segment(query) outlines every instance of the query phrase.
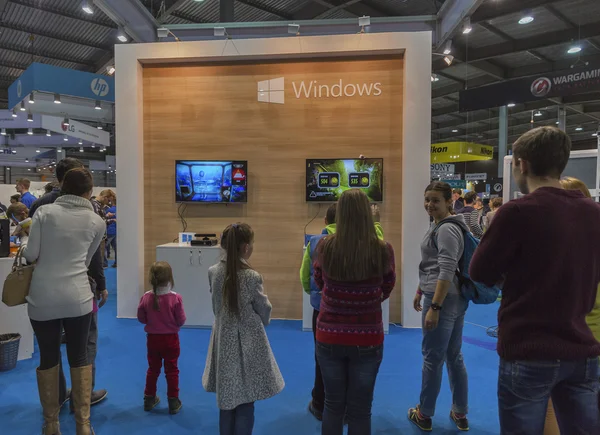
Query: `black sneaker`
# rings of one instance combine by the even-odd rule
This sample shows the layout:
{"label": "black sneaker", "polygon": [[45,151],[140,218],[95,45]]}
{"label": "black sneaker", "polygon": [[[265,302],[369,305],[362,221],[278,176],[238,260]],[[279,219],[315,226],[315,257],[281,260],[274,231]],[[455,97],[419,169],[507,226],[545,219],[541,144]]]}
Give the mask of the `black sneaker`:
{"label": "black sneaker", "polygon": [[308,409],[311,414],[319,421],[322,421],[323,417],[323,412],[319,410],[314,406],[314,401],[313,403],[312,399],[308,406]]}
{"label": "black sneaker", "polygon": [[432,431],[432,419],[428,417],[423,418],[419,416],[419,408],[418,406],[415,408],[410,408],[408,411],[408,419],[420,429],[423,431],[430,432]]}
{"label": "black sneaker", "polygon": [[455,423],[458,429],[462,431],[469,431],[469,425],[468,420],[466,416],[462,417],[458,417],[454,412],[455,411],[451,411],[450,416],[451,420]]}
{"label": "black sneaker", "polygon": [[172,415],[179,413],[182,407],[182,405],[181,401],[177,398],[168,398],[169,409],[169,413]]}
{"label": "black sneaker", "polygon": [[144,396],[144,411],[148,412],[155,408],[160,402],[160,398],[157,396]]}

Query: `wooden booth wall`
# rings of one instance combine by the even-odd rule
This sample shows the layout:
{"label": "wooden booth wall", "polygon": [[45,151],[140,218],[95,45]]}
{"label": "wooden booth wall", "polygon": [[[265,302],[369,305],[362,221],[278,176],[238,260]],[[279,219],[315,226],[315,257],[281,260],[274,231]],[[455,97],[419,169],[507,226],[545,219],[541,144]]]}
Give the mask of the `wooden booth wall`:
{"label": "wooden booth wall", "polygon": [[[189,231],[220,234],[228,224],[238,221],[248,222],[255,230],[255,248],[251,263],[264,277],[266,291],[273,305],[273,316],[277,318],[302,319],[302,292],[299,277],[305,226],[318,214],[305,230],[310,234],[320,233],[327,205],[306,204],[305,199],[305,160],[309,158],[353,158],[361,155],[384,158],[384,199],[381,208],[385,238],[397,247],[397,271],[399,276],[401,261],[400,248],[401,236],[403,59],[399,56],[383,58],[197,65],[191,66],[165,65],[144,67],[144,145],[145,261],[146,271],[155,259],[155,246],[173,241],[182,229],[175,200],[175,160],[248,160],[248,204],[216,205],[189,204],[184,212]],[[337,84],[341,78],[344,84],[381,82],[381,96],[295,99],[292,82],[317,80],[319,84]],[[258,103],[257,82],[285,76],[285,104]],[[391,302],[391,321],[400,321],[400,283]]]}

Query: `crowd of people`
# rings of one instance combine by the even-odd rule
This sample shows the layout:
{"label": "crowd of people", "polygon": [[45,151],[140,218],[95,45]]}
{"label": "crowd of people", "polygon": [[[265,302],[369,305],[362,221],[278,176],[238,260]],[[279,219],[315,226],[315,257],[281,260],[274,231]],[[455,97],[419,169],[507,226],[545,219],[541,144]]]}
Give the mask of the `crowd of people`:
{"label": "crowd of people", "polygon": [[[527,132],[513,144],[513,175],[524,197],[504,205],[494,200],[485,220],[475,197],[466,194],[464,200],[444,182],[433,182],[424,190],[424,207],[432,221],[420,247],[419,285],[414,296],[414,309],[422,314],[422,386],[417,404],[408,410],[408,419],[423,431],[432,431],[444,364],[448,370],[452,399],[449,416],[459,430],[468,431],[469,395],[468,372],[462,352],[464,318],[470,304],[461,291],[460,267],[468,267],[471,279],[489,286],[500,285],[503,290],[499,315],[499,341],[498,407],[502,434],[600,434],[599,382],[600,330],[600,227],[600,208],[578,180],[561,178],[572,147],[567,134],[555,128],[544,127]],[[308,241],[300,270],[301,287],[311,296],[315,350],[315,381],[308,409],[322,424],[322,435],[342,435],[346,423],[349,435],[371,434],[371,411],[378,371],[385,354],[381,303],[390,297],[396,282],[394,249],[384,238],[377,207],[372,207],[362,190],[349,189],[327,211],[324,231]],[[29,295],[29,314],[40,346],[40,366],[37,372],[45,435],[59,435],[61,327],[66,333],[77,435],[93,435],[90,420],[95,351],[90,349],[97,297],[102,301],[103,285],[90,277],[94,261],[101,266],[106,222],[93,210],[91,174],[77,165],[64,172],[59,194],[34,214],[24,257],[37,263]],[[208,271],[215,318],[202,379],[204,390],[216,393],[220,435],[252,435],[255,402],[276,396],[285,385],[266,333],[272,306],[263,288],[263,278],[249,263],[254,249],[254,232],[248,224],[236,223],[226,227],[220,240],[225,256]],[[159,262],[152,265],[149,278],[152,290],[142,296],[137,315],[147,334],[148,366],[143,406],[149,412],[160,403],[155,385],[164,362],[169,412],[176,415],[183,406],[179,398],[179,331],[185,322],[184,300],[177,293],[170,264]],[[481,241],[468,266],[462,261],[465,236],[484,221]]]}

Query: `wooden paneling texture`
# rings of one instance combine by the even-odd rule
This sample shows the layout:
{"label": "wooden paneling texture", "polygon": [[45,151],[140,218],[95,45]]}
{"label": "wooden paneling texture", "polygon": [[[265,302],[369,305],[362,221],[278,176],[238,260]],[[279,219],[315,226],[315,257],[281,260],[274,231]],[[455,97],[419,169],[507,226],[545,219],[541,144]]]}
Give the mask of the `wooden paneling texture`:
{"label": "wooden paneling texture", "polygon": [[[227,159],[248,160],[249,198],[245,205],[189,205],[184,209],[189,231],[220,233],[230,222],[245,221],[254,228],[256,236],[254,254],[250,262],[265,277],[265,288],[273,304],[275,318],[298,319],[302,317],[302,293],[299,278],[304,230],[308,222],[319,214],[305,230],[313,235],[320,232],[327,205],[306,204],[305,199],[305,158],[347,158],[361,155],[384,158],[384,201],[381,207],[385,237],[396,247],[398,277],[401,265],[402,133],[403,61],[400,57],[386,58],[228,64],[209,64],[189,66],[170,65],[146,67],[144,71],[144,133],[145,257],[146,271],[154,259],[156,245],[173,241],[182,227],[175,198],[174,160]],[[378,96],[296,99],[292,84],[317,80],[318,84],[337,84],[341,78],[344,84],[381,82],[382,93]],[[258,103],[257,82],[285,76],[285,104]],[[391,320],[400,321],[400,284],[391,300]]]}

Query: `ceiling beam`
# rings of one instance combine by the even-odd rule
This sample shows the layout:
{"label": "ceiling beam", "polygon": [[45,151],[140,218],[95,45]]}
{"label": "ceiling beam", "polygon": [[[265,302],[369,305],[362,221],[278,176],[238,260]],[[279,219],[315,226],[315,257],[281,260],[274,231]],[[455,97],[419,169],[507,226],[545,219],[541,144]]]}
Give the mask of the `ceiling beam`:
{"label": "ceiling beam", "polygon": [[176,0],[166,8],[164,12],[158,19],[159,23],[164,23],[171,14],[176,11],[186,3],[190,0]]}
{"label": "ceiling beam", "polygon": [[81,65],[90,68],[94,66],[93,62],[88,60],[80,59],[62,55],[57,53],[49,53],[45,51],[43,53],[39,51],[35,50],[33,51],[27,48],[26,48],[0,43],[0,49],[26,54],[32,56],[49,59]]}
{"label": "ceiling beam", "polygon": [[465,18],[470,16],[477,11],[484,1],[485,0],[446,0],[437,14],[438,22],[436,37],[434,44],[435,49],[438,50],[445,42],[453,37],[457,30],[462,24]]}
{"label": "ceiling beam", "polygon": [[207,23],[207,22],[195,17],[182,12],[175,11],[170,14],[173,17],[182,19],[187,21],[191,23]]}
{"label": "ceiling beam", "polygon": [[[562,60],[556,61],[549,64],[545,63],[518,67],[507,71],[507,78],[511,79],[525,77],[544,73],[567,70],[573,65],[576,59],[564,59]],[[582,56],[581,61],[590,63],[591,64],[600,64],[600,55],[593,55],[591,56]]]}
{"label": "ceiling beam", "polygon": [[29,65],[27,64],[20,64],[11,62],[1,61],[0,62],[0,67],[8,68],[13,69],[17,69],[23,71],[27,69]]}
{"label": "ceiling beam", "polygon": [[563,14],[559,11],[551,4],[547,4],[543,7],[555,17],[561,21],[569,28],[577,27],[575,23],[574,23],[570,20]]}
{"label": "ceiling beam", "polygon": [[472,24],[482,21],[488,21],[500,17],[520,12],[524,10],[533,9],[539,7],[545,6],[551,3],[556,3],[562,0],[518,0],[514,1],[506,1],[500,2],[490,1],[486,2],[481,6],[472,14],[471,19]]}
{"label": "ceiling beam", "polygon": [[79,45],[105,51],[112,51],[112,45],[101,45],[79,38],[75,38],[59,35],[53,33],[47,32],[30,27],[8,23],[5,21],[0,23],[0,28],[4,28],[37,36]]}
{"label": "ceiling beam", "polygon": [[314,17],[314,19],[322,19],[326,18],[335,12],[339,10],[343,10],[353,5],[354,4],[361,2],[363,0],[347,0],[345,1],[339,5],[328,8],[327,10],[320,14]]}
{"label": "ceiling beam", "polygon": [[46,5],[42,2],[34,0],[9,0],[9,3],[17,4],[23,6],[36,10],[41,11],[87,23],[110,28],[117,28],[117,26],[108,20],[101,19],[94,15],[82,15],[85,13],[77,14],[69,12],[59,7]]}
{"label": "ceiling beam", "polygon": [[[321,0],[313,0],[308,2],[305,6],[295,13],[293,17],[294,20],[307,20],[312,19],[316,16],[323,13],[332,8],[338,6],[331,1]],[[392,11],[385,10],[379,5],[375,6],[366,0],[346,7],[346,11],[358,17],[362,16],[379,17],[396,16],[397,14]]]}
{"label": "ceiling beam", "polygon": [[238,3],[244,4],[258,10],[269,13],[285,20],[289,20],[289,21],[293,20],[293,15],[286,12],[285,10],[269,6],[268,4],[262,3],[257,0],[237,0]]}

